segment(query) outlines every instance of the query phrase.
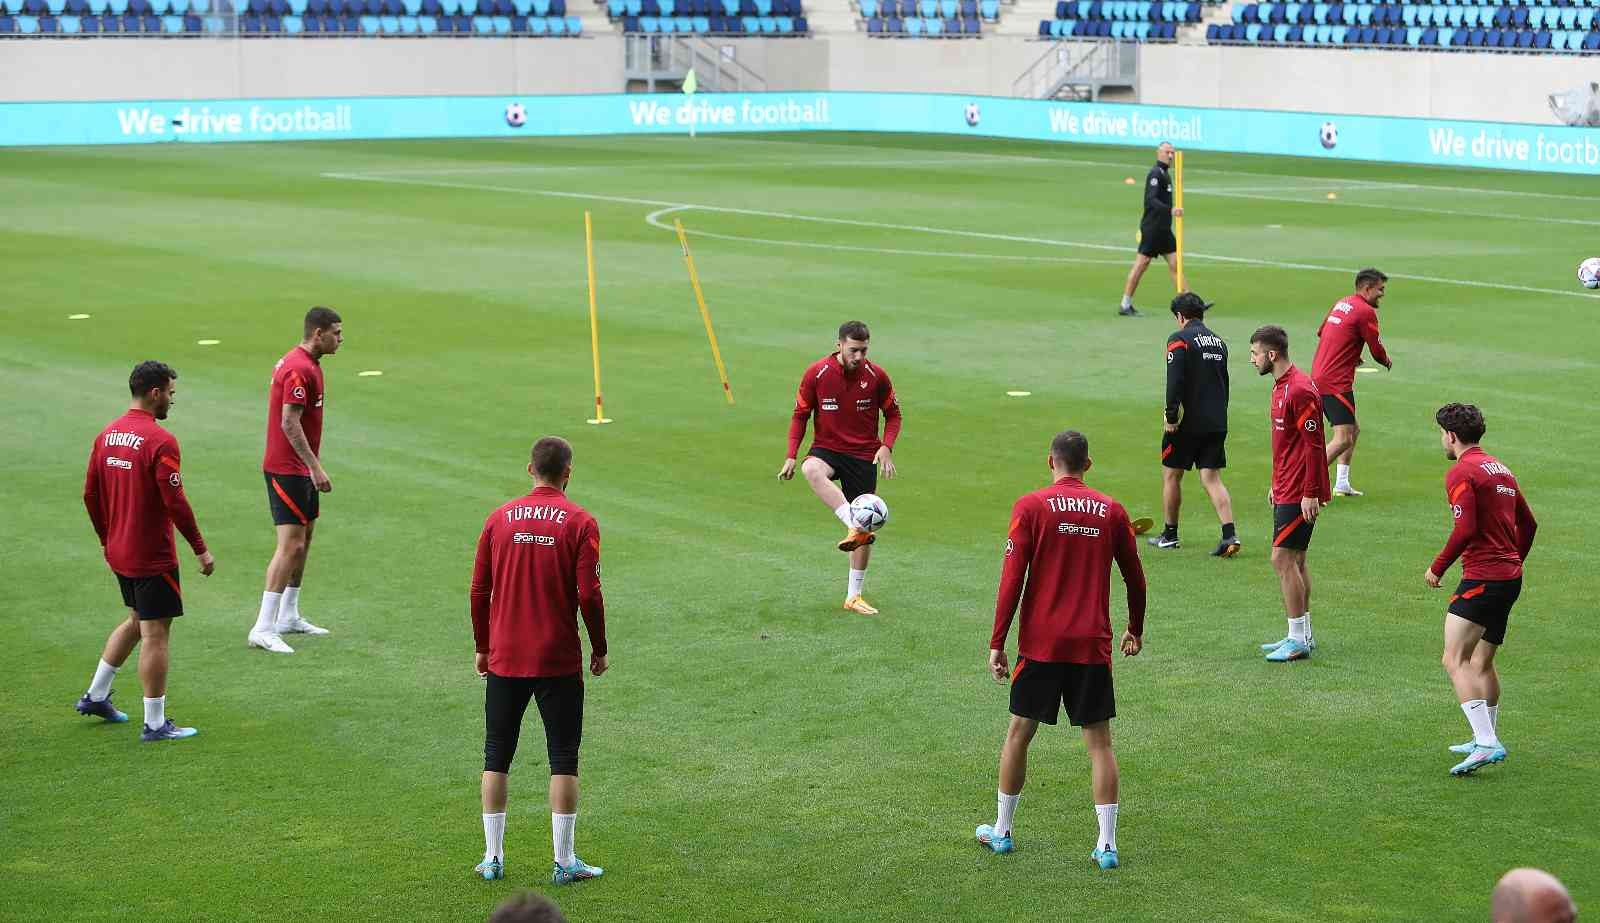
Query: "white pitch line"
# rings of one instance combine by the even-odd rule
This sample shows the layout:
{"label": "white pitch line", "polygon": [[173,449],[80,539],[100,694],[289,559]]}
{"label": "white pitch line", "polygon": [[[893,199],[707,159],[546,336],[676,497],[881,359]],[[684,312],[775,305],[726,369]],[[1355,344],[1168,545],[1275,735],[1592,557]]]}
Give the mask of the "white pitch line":
{"label": "white pitch line", "polygon": [[[1124,265],[1126,260],[1035,256],[1008,254],[987,254],[967,252],[935,251],[844,245],[732,235],[685,228],[686,233],[699,237],[737,242],[743,242],[857,253],[931,257],[1076,264]],[[677,229],[660,222],[661,217],[678,211],[695,210],[697,206],[676,206],[655,211],[646,216],[645,222],[653,227],[675,233]]]}
{"label": "white pitch line", "polygon": [[[1056,162],[1043,158],[1023,158],[1000,155],[973,155],[966,157],[953,157],[880,161],[856,159],[844,160],[746,161],[731,167],[725,163],[640,161],[555,166],[533,165],[510,165],[483,167],[398,169],[394,170],[365,171],[360,175],[369,177],[487,175],[521,174],[526,173],[611,172],[623,170],[713,170],[724,171],[748,168],[794,168],[814,166],[845,166],[866,169],[891,169],[903,166],[937,166],[966,167],[974,164],[995,163],[1025,163],[1029,166]],[[337,178],[347,178],[349,174],[337,174]]]}
{"label": "white pitch line", "polygon": [[[1407,205],[1397,205],[1341,200],[1339,206],[1415,213],[1499,220],[1532,222],[1542,224],[1562,224],[1592,227],[1600,227],[1600,221],[1548,216],[1518,215],[1504,213],[1467,211]],[[1233,198],[1311,205],[1320,205],[1324,200],[1241,192],[1213,190],[1190,190],[1196,194]]]}
{"label": "white pitch line", "polygon": [[[322,173],[324,177],[354,181],[523,195],[704,211],[835,225],[906,231],[930,234],[1125,253],[1133,248],[1127,246],[936,227],[817,216],[771,211],[610,195],[478,184],[385,178],[345,173]],[[1390,278],[1487,289],[1588,299],[1593,297],[1586,293],[1467,279],[1396,273],[1390,273]],[[1200,253],[1186,253],[1188,257],[1235,264],[1348,274],[1356,270],[1346,267]]]}

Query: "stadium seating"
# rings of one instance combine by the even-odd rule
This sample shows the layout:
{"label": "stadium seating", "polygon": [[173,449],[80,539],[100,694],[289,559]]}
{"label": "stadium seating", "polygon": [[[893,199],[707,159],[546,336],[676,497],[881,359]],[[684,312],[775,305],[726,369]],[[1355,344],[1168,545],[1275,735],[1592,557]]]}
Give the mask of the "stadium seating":
{"label": "stadium seating", "polygon": [[802,0],[606,0],[606,12],[613,22],[621,22],[625,32],[656,34],[680,34],[757,35],[783,37],[807,36],[809,31]]}
{"label": "stadium seating", "polygon": [[997,24],[1000,14],[999,0],[858,0],[857,4],[863,27],[869,36],[890,38],[923,36],[933,38],[973,38],[982,36],[983,23]]}
{"label": "stadium seating", "polygon": [[[581,37],[583,26],[578,16],[568,15],[567,0],[0,0],[0,38],[49,35],[86,36],[127,35],[178,37],[236,33],[249,37],[313,36],[378,37],[476,36]],[[800,0],[783,0],[784,4],[798,6]]]}
{"label": "stadium seating", "polygon": [[1499,51],[1577,53],[1600,51],[1600,0],[1523,0],[1520,6],[1503,0],[1472,0],[1451,4],[1397,3],[1237,3],[1232,8],[1232,22],[1207,27],[1207,42],[1217,44],[1258,44],[1304,46],[1373,46],[1400,49],[1494,49]]}
{"label": "stadium seating", "polygon": [[1054,19],[1040,21],[1038,37],[1046,39],[1081,38],[1108,38],[1140,42],[1170,42],[1176,40],[1179,25],[1201,22],[1203,3],[1159,0],[1057,0]]}

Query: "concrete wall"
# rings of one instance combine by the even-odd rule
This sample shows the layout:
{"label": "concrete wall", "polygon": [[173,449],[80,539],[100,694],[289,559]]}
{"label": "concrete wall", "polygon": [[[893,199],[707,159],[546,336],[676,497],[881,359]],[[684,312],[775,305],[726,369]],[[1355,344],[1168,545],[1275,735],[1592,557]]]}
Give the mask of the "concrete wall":
{"label": "concrete wall", "polygon": [[[8,41],[0,44],[0,100],[101,99],[174,99],[252,97],[609,93],[623,90],[623,42],[618,34],[597,34],[578,40],[431,39],[83,40]],[[1600,78],[1600,57],[1151,45],[1140,49],[1141,103],[1552,123],[1545,96]],[[997,35],[978,41],[880,40],[856,32],[793,40],[731,39],[712,42],[733,47],[737,61],[763,75],[770,90],[922,91],[1008,96],[1014,80],[1050,46],[1044,43]]]}
{"label": "concrete wall", "polygon": [[1473,53],[1432,53],[1411,51],[1291,49],[1150,44],[1141,48],[1141,102],[1155,104],[1546,123],[1553,122],[1546,96],[1600,79],[1600,58],[1592,56]]}

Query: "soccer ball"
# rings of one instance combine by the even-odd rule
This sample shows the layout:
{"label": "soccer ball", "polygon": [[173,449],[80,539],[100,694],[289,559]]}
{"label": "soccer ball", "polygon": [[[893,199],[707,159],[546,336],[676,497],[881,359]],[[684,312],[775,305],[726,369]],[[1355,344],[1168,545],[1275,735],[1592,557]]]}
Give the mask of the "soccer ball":
{"label": "soccer ball", "polygon": [[875,532],[883,526],[887,519],[888,511],[886,504],[881,498],[873,494],[863,494],[858,496],[851,502],[850,517],[855,527],[866,532]]}
{"label": "soccer ball", "polygon": [[526,123],[527,119],[525,108],[523,104],[519,103],[511,103],[506,107],[505,114],[505,118],[508,125],[515,128],[523,127]]}
{"label": "soccer ball", "polygon": [[1600,288],[1600,257],[1591,257],[1581,262],[1577,270],[1577,277],[1579,281],[1585,288],[1592,289]]}
{"label": "soccer ball", "polygon": [[966,123],[969,127],[975,127],[979,124],[980,118],[980,110],[978,104],[974,103],[968,103],[965,108],[964,115]]}
{"label": "soccer ball", "polygon": [[1333,149],[1338,143],[1338,129],[1335,123],[1331,121],[1327,121],[1322,124],[1319,130],[1319,140],[1322,147],[1329,150]]}

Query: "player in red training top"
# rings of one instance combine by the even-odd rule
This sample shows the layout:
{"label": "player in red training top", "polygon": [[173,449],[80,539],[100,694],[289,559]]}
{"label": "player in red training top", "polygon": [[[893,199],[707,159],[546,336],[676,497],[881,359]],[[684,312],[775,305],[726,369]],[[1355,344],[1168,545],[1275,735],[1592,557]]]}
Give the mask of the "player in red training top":
{"label": "player in red training top", "polygon": [[1452,774],[1467,774],[1484,765],[1504,760],[1507,752],[1496,735],[1500,686],[1494,658],[1504,641],[1509,614],[1521,591],[1523,564],[1533,544],[1537,525],[1517,480],[1504,464],[1478,446],[1487,426],[1478,407],[1451,402],[1435,413],[1445,457],[1455,462],[1445,477],[1445,488],[1454,523],[1449,539],[1423,576],[1428,586],[1439,588],[1442,576],[1459,556],[1462,560],[1462,578],[1450,601],[1445,618],[1443,663],[1474,734],[1473,741],[1449,748],[1467,757],[1451,769]]}
{"label": "player in red training top", "polygon": [[270,385],[266,446],[263,467],[270,512],[276,529],[276,549],[268,565],[260,610],[247,639],[248,646],[278,653],[294,653],[281,636],[288,633],[326,635],[328,631],[305,620],[299,612],[298,603],[309,548],[319,514],[319,494],[333,490],[330,479],[322,467],[320,452],[324,404],[324,380],[320,358],[336,353],[342,342],[342,319],[333,309],[319,306],[309,310],[304,319],[302,341],[275,365]]}
{"label": "player in red training top", "polygon": [[[1092,787],[1100,833],[1091,858],[1102,870],[1117,867],[1116,830],[1119,776],[1111,741],[1110,719],[1116,716],[1111,672],[1110,565],[1115,560],[1127,589],[1128,624],[1119,644],[1125,656],[1141,651],[1146,598],[1146,583],[1129,517],[1121,503],[1084,485],[1083,477],[1092,465],[1085,435],[1069,429],[1052,440],[1048,462],[1054,484],[1021,497],[1013,506],[987,664],[996,681],[1004,684],[1010,672],[1010,722],[1000,758],[998,812],[995,822],[977,827],[977,840],[997,853],[1012,851],[1012,817],[1025,781],[1028,747],[1041,721],[1054,726],[1063,702],[1071,725],[1080,726],[1092,765]],[[1021,608],[1016,670],[1009,672],[1004,647],[1020,598]]]}
{"label": "player in red training top", "polygon": [[117,577],[128,616],[109,636],[89,689],[75,706],[78,713],[120,723],[129,719],[110,702],[113,678],[136,646],[142,645],[138,668],[144,691],[143,741],[182,739],[197,734],[195,728],[178,726],[164,714],[171,620],[184,614],[173,532],[175,524],[198,558],[202,576],[214,573],[214,557],[207,549],[182,486],[180,450],[176,438],[156,421],[165,420],[174,401],[176,372],[161,362],[145,361],[134,368],[128,381],[133,401],[128,412],[110,423],[97,437],[90,455],[84,489],[84,504],[103,548],[105,559]]}
{"label": "player in red training top", "polygon": [[1330,498],[1318,391],[1310,378],[1290,362],[1287,335],[1282,327],[1271,325],[1259,328],[1251,337],[1251,362],[1261,376],[1274,376],[1269,411],[1273,465],[1270,498],[1275,516],[1271,560],[1279,579],[1288,623],[1288,635],[1282,640],[1261,645],[1269,662],[1285,662],[1307,658],[1316,645],[1312,631],[1310,605],[1311,582],[1306,564],[1306,553],[1319,510]]}
{"label": "player in red training top", "polygon": [[1356,367],[1360,364],[1363,346],[1370,350],[1374,360],[1390,370],[1394,366],[1380,339],[1377,309],[1386,289],[1387,275],[1374,268],[1365,268],[1357,273],[1354,284],[1355,292],[1336,303],[1317,331],[1318,341],[1311,377],[1320,393],[1323,413],[1333,430],[1326,447],[1326,457],[1337,466],[1333,493],[1342,496],[1363,496],[1351,486],[1349,479],[1350,464],[1359,432],[1353,386]]}
{"label": "player in red training top", "polygon": [[504,838],[509,770],[518,744],[521,723],[530,700],[536,702],[544,726],[551,777],[549,787],[554,855],[553,884],[599,877],[604,871],[575,857],[573,846],[579,791],[577,773],[584,703],[583,658],[575,617],[581,611],[591,646],[589,670],[597,678],[608,670],[608,654],[599,568],[600,536],[595,518],[564,495],[572,472],[572,446],[558,437],[543,437],[534,444],[528,469],[535,485],[531,493],[508,502],[487,517],[478,543],[470,591],[476,672],[486,679],[484,767],[481,790],[486,851],[475,871],[487,880],[504,878]]}
{"label": "player in red training top", "polygon": [[[837,546],[850,554],[850,567],[844,609],[865,615],[878,613],[862,596],[874,533],[856,529],[850,517],[850,501],[863,494],[875,494],[879,468],[886,480],[897,474],[891,451],[903,425],[901,409],[887,372],[867,360],[870,333],[866,324],[851,320],[840,326],[835,352],[811,365],[802,375],[789,431],[787,456],[777,476],[786,482],[794,477],[798,452],[808,421],[815,415],[815,434],[806,458],[798,467],[817,496],[847,528],[847,535]],[[885,421],[881,440],[878,429],[880,414]]]}

